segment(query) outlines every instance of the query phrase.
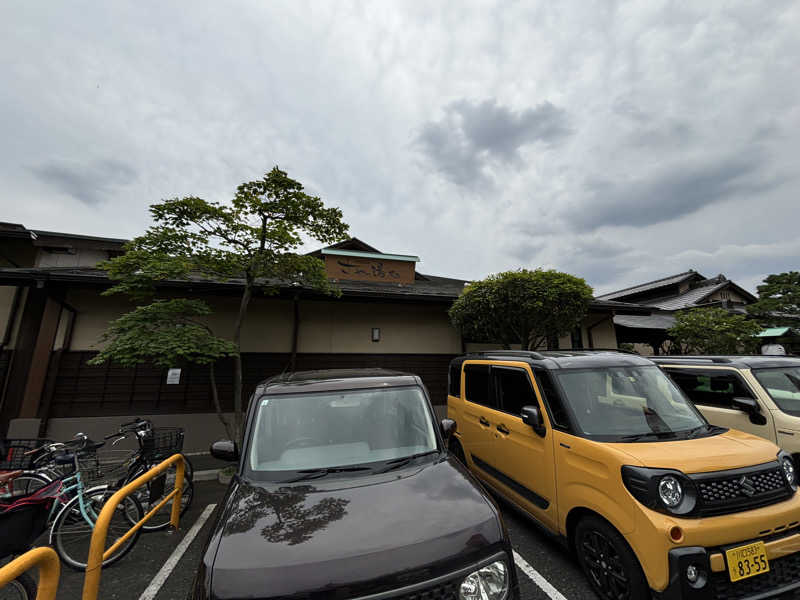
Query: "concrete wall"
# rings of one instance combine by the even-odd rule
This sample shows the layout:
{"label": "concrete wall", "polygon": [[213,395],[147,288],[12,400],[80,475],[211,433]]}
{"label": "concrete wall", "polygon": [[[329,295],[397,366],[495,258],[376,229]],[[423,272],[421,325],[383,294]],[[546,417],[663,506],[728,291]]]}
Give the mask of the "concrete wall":
{"label": "concrete wall", "polygon": [[[581,326],[581,332],[584,349],[590,349],[588,330],[590,326],[594,348],[617,348],[616,334],[611,315],[592,313],[585,318]],[[466,343],[466,352],[476,352],[488,350],[499,349],[501,345],[489,343]],[[565,350],[572,349],[572,342],[571,335],[559,337],[559,349]],[[520,344],[510,345],[510,349],[520,349]]]}

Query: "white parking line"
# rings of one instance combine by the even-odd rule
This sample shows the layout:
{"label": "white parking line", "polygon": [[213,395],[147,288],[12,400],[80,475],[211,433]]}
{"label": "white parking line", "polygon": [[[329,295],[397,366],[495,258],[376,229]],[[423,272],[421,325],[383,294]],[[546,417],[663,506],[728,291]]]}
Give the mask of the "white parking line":
{"label": "white parking line", "polygon": [[565,596],[556,589],[537,571],[514,550],[513,553],[515,562],[522,572],[526,575],[553,600],[566,600]]}
{"label": "white parking line", "polygon": [[200,516],[181,541],[148,586],[140,596],[138,600],[153,600],[179,561],[201,529],[204,524],[209,517],[217,504],[209,504],[203,511]]}

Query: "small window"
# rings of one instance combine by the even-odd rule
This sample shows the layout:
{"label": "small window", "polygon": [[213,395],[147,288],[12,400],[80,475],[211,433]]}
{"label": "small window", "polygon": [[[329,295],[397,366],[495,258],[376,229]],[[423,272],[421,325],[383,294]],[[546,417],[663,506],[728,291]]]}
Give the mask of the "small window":
{"label": "small window", "polygon": [[667,372],[673,380],[694,404],[726,408],[732,408],[732,400],[736,397],[754,398],[751,393],[736,373],[729,371],[717,370],[671,369]]}
{"label": "small window", "polygon": [[561,397],[557,390],[549,373],[543,369],[537,369],[534,374],[549,410],[551,419],[553,426],[565,430],[569,430],[569,418]]}
{"label": "small window", "polygon": [[497,408],[497,404],[491,393],[490,386],[490,369],[488,365],[468,365],[464,365],[465,383],[465,396],[468,401],[486,406],[492,408]]}
{"label": "small window", "polygon": [[449,374],[448,391],[449,395],[456,397],[460,397],[461,393],[461,370],[462,362],[451,362],[449,369]]}
{"label": "small window", "polygon": [[505,412],[519,416],[523,406],[538,406],[538,402],[526,372],[520,369],[504,368],[492,368],[495,393],[500,409]]}
{"label": "small window", "polygon": [[581,327],[579,326],[572,330],[571,337],[571,345],[572,349],[583,349],[583,343]]}

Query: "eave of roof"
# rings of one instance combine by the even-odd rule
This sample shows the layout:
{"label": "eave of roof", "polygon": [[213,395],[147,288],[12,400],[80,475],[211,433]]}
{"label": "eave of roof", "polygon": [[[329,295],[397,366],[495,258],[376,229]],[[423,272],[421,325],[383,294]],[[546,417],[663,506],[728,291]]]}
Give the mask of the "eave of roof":
{"label": "eave of roof", "polygon": [[[338,280],[331,282],[341,290],[343,295],[352,298],[369,298],[411,301],[442,302],[451,303],[460,296],[467,282],[463,280],[423,274],[424,279],[418,280],[411,284],[387,283],[364,281]],[[50,267],[48,268],[8,268],[0,269],[0,281],[6,281],[10,284],[28,285],[33,282],[48,281],[63,283],[72,283],[105,287],[111,284],[105,271],[96,268]],[[164,288],[190,288],[195,291],[227,290],[231,291],[241,287],[244,281],[240,279],[232,279],[224,281],[212,280],[202,277],[193,277],[186,280],[168,280],[159,283]],[[636,304],[595,299],[590,304],[589,309],[595,311],[609,311],[615,314],[646,315],[652,312],[651,308]],[[277,281],[266,283],[278,287],[285,293],[292,294],[300,292],[310,295],[317,295],[313,290],[297,285],[290,285]]]}

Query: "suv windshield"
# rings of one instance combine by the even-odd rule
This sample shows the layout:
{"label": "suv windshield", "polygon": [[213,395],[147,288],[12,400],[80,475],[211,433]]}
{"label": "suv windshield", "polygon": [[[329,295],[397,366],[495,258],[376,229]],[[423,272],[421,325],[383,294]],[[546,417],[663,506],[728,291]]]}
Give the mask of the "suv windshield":
{"label": "suv windshield", "polygon": [[656,366],[649,367],[616,367],[592,369],[568,370],[555,373],[579,427],[587,436],[607,441],[635,441],[660,438],[669,439],[691,436],[710,431],[705,420],[685,398],[672,381]]}
{"label": "suv windshield", "polygon": [[351,471],[354,465],[387,461],[437,451],[437,441],[425,395],[419,387],[394,387],[387,388],[284,395],[265,395],[260,398],[250,445],[248,461],[251,472],[281,472],[285,478],[286,472],[309,471],[333,472],[337,469]]}
{"label": "suv windshield", "polygon": [[800,366],[795,367],[789,367],[762,369],[754,369],[753,374],[765,389],[776,404],[783,412],[795,416],[800,416]]}

